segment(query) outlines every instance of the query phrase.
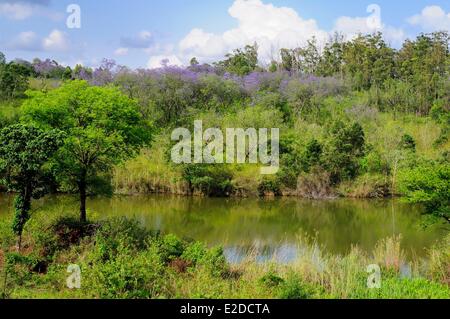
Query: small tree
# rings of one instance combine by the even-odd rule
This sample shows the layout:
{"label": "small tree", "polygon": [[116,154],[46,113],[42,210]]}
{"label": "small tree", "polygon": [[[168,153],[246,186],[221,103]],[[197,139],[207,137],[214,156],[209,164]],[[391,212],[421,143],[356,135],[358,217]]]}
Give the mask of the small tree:
{"label": "small tree", "polygon": [[30,99],[25,102],[23,107],[24,119],[41,127],[59,129],[67,134],[64,143],[57,155],[57,159],[59,171],[58,178],[67,185],[76,189],[80,196],[80,221],[87,222],[86,201],[89,190],[93,190],[99,180],[103,181],[102,185],[110,185],[110,180],[103,178],[110,173],[113,166],[136,154],[144,144],[150,141],[150,128],[148,123],[144,122],[135,102],[123,94],[116,88],[108,87],[94,87],[83,81],[73,81],[47,93],[37,92],[30,93]]}
{"label": "small tree", "polygon": [[55,130],[49,131],[44,131],[32,126],[17,124],[5,128],[0,131],[0,172],[2,179],[2,184],[6,185],[9,190],[17,193],[14,204],[15,213],[13,225],[14,233],[19,237],[18,244],[19,251],[21,246],[22,234],[24,227],[30,217],[31,201],[41,197],[47,192],[46,181],[48,174],[48,161],[54,154],[60,145],[62,140],[62,133]]}
{"label": "small tree", "polygon": [[[0,98],[7,99],[19,98],[23,96],[25,91],[28,86],[28,78],[31,74],[29,69],[25,66],[14,62],[6,63],[0,63]],[[2,59],[0,55],[0,60]]]}
{"label": "small tree", "polygon": [[332,180],[334,183],[338,183],[346,179],[351,179],[357,176],[359,168],[359,160],[364,156],[365,150],[365,134],[362,127],[359,123],[350,123],[346,125],[342,122],[338,120],[333,126],[331,130],[331,136],[325,158],[326,161],[325,166],[331,173]]}
{"label": "small tree", "polygon": [[448,163],[438,164],[433,163],[418,167],[411,170],[406,170],[400,174],[399,179],[400,189],[406,196],[407,202],[414,203],[423,204],[426,210],[426,214],[445,219],[450,224],[450,164]]}

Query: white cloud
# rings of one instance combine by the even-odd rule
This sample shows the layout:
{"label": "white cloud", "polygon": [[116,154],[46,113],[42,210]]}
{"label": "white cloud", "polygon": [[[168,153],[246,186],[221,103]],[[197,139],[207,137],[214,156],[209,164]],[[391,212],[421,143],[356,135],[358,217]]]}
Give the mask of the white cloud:
{"label": "white cloud", "polygon": [[21,50],[32,51],[39,50],[41,45],[39,40],[36,34],[32,31],[28,31],[26,32],[21,32],[16,38],[12,40],[8,47],[14,50]]}
{"label": "white cloud", "polygon": [[48,0],[0,0],[0,15],[12,20],[24,20],[29,18],[33,16],[41,16],[57,21],[64,19],[64,14],[52,10],[48,8],[50,1]]}
{"label": "white cloud", "polygon": [[7,3],[0,3],[0,15],[2,15],[14,20],[23,20],[29,18],[33,13],[33,6],[29,4],[23,3],[11,3],[5,2]]}
{"label": "white cloud", "polygon": [[333,32],[338,32],[344,34],[347,40],[351,40],[359,34],[369,34],[377,32],[382,32],[385,39],[393,45],[398,46],[402,44],[406,37],[406,35],[403,29],[397,28],[383,24],[381,20],[377,21],[371,20],[367,17],[352,17],[342,16],[337,19],[333,28]]}
{"label": "white cloud", "polygon": [[48,36],[43,39],[42,44],[43,49],[47,51],[66,51],[69,49],[70,45],[66,33],[63,32],[55,29]]}
{"label": "white cloud", "polygon": [[154,42],[154,38],[152,33],[148,31],[144,30],[140,32],[135,36],[129,37],[124,37],[120,40],[122,47],[134,48],[143,49],[148,48],[152,46]]}
{"label": "white cloud", "polygon": [[126,48],[120,47],[122,48],[117,48],[119,49],[115,50],[114,54],[117,56],[124,56],[128,54],[129,50],[130,49]]}
{"label": "white cloud", "polygon": [[223,58],[224,54],[230,52],[234,49],[257,42],[259,46],[259,55],[262,62],[273,58],[277,58],[280,48],[295,48],[305,44],[307,40],[316,37],[320,46],[336,31],[343,33],[348,40],[360,33],[366,34],[382,31],[387,41],[394,45],[400,45],[407,36],[402,29],[386,25],[381,22],[381,15],[377,16],[380,11],[378,6],[368,6],[367,17],[341,17],[337,19],[332,30],[328,31],[321,29],[315,20],[302,18],[294,9],[286,7],[277,7],[272,4],[266,4],[259,0],[235,0],[228,11],[231,17],[237,20],[238,26],[221,34],[211,33],[199,28],[192,29],[179,43],[177,54],[180,60],[186,63],[193,55],[203,62],[208,62]]}
{"label": "white cloud", "polygon": [[446,13],[440,6],[433,5],[435,6],[428,6],[423,9],[421,13],[410,17],[407,21],[412,25],[420,26],[427,31],[438,31],[445,30],[450,31],[450,12]]}
{"label": "white cloud", "polygon": [[179,66],[183,65],[183,64],[179,58],[175,55],[155,55],[157,56],[152,56],[149,60],[147,64],[147,67],[151,69],[158,68],[162,67],[164,64],[174,66]]}
{"label": "white cloud", "polygon": [[238,21],[238,27],[227,31],[222,34],[216,34],[210,33],[198,28],[192,30],[179,44],[180,54],[185,61],[191,57],[195,56],[202,60],[213,60],[234,49],[257,42],[259,46],[259,52],[260,56],[263,60],[267,60],[271,58],[282,48],[293,48],[303,44],[314,35],[320,41],[327,39],[327,33],[319,28],[315,20],[311,19],[304,19],[298,15],[296,11],[287,7],[277,7],[271,4],[265,4],[260,0],[236,0],[228,11],[231,17]]}

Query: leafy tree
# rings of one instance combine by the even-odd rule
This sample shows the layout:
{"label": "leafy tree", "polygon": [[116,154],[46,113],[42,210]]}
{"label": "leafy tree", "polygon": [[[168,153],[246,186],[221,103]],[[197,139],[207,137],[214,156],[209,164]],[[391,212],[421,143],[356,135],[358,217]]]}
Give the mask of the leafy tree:
{"label": "leafy tree", "polygon": [[404,42],[403,46],[398,55],[398,71],[401,79],[410,83],[414,86],[416,93],[416,103],[417,107],[416,111],[423,114],[428,113],[434,100],[440,98],[442,93],[446,93],[441,88],[449,73],[449,43],[450,37],[447,32],[437,32],[430,34],[420,34],[415,41],[407,40]]}
{"label": "leafy tree", "polygon": [[333,182],[337,183],[345,179],[351,179],[357,176],[359,168],[359,160],[364,156],[365,150],[365,135],[363,129],[359,123],[351,123],[347,125],[340,121],[337,121],[331,129],[331,135],[327,151],[325,167],[331,172]]}
{"label": "leafy tree", "polygon": [[448,163],[439,164],[433,163],[426,165],[417,167],[413,169],[401,172],[399,179],[400,190],[406,195],[406,199],[411,203],[416,203],[423,204],[426,209],[426,213],[444,219],[450,224],[450,164]]}
{"label": "leafy tree", "polygon": [[6,59],[5,55],[1,52],[0,53],[0,65],[2,65],[6,64]]}
{"label": "leafy tree", "polygon": [[17,124],[5,128],[0,131],[0,174],[2,178],[2,183],[11,191],[17,192],[14,204],[15,213],[13,225],[13,229],[16,235],[19,236],[18,246],[20,250],[23,229],[30,217],[31,202],[33,198],[37,199],[43,196],[48,190],[48,163],[61,144],[63,134],[57,130],[45,131],[37,128],[33,126],[21,124]]}
{"label": "leafy tree", "polygon": [[198,66],[199,64],[199,63],[196,57],[193,57],[190,61],[190,66]]}
{"label": "leafy tree", "polygon": [[352,41],[345,43],[343,51],[344,72],[352,78],[355,89],[368,89],[373,85],[381,87],[383,83],[394,75],[395,67],[395,51],[386,44],[381,33],[370,35],[360,35]]}
{"label": "leafy tree", "polygon": [[80,196],[80,221],[86,221],[86,201],[88,190],[95,191],[94,186],[98,184],[99,180],[103,180],[103,185],[110,185],[110,180],[105,180],[104,176],[109,174],[113,166],[136,154],[144,144],[150,141],[150,129],[148,123],[143,121],[135,102],[123,94],[116,88],[108,87],[91,87],[84,81],[73,81],[47,93],[37,92],[30,92],[30,99],[25,102],[23,107],[24,119],[43,128],[52,129],[59,129],[67,134],[64,143],[57,155],[57,160],[60,180],[77,190]]}
{"label": "leafy tree", "polygon": [[323,147],[316,139],[312,139],[306,146],[306,148],[305,152],[303,156],[304,166],[304,170],[308,172],[312,166],[319,166],[321,162],[321,157],[323,153]]}
{"label": "leafy tree", "polygon": [[217,65],[224,68],[228,72],[241,76],[246,75],[250,73],[256,69],[258,64],[258,46],[256,43],[253,45],[248,45],[243,49],[236,49],[231,53],[226,55],[226,60],[217,63]]}
{"label": "leafy tree", "polygon": [[342,35],[335,33],[331,40],[327,42],[325,46],[319,62],[317,73],[321,76],[329,76],[340,75],[342,78],[343,72],[343,59],[344,43],[344,39]]}
{"label": "leafy tree", "polygon": [[29,69],[25,66],[14,62],[11,62],[6,64],[0,64],[0,97],[4,99],[10,99],[22,97],[24,93],[28,86],[28,78],[30,75]]}

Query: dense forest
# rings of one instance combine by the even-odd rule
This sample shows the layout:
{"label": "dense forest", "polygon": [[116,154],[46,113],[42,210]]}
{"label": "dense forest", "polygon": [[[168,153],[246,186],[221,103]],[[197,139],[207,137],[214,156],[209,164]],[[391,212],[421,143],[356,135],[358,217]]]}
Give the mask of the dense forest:
{"label": "dense forest", "polygon": [[[340,197],[375,198],[399,196],[412,203],[422,204],[431,222],[450,223],[450,35],[445,32],[436,32],[405,41],[399,49],[392,48],[380,34],[361,35],[349,41],[337,34],[321,47],[314,38],[301,48],[280,50],[278,59],[271,61],[259,60],[257,43],[232,51],[221,61],[203,65],[194,56],[187,67],[173,66],[163,60],[159,69],[131,69],[106,59],[95,69],[79,65],[72,68],[51,60],[9,60],[0,52],[0,190],[16,193],[11,234],[0,222],[1,244],[8,245],[17,238],[20,252],[24,230],[31,217],[32,201],[51,193],[77,193],[80,208],[78,221],[63,218],[40,233],[36,220],[30,226],[38,235],[32,244],[45,251],[45,258],[68,259],[83,254],[86,265],[95,265],[90,276],[89,296],[106,298],[251,296],[274,297],[378,297],[358,286],[364,276],[363,265],[355,262],[370,259],[356,250],[343,259],[326,256],[330,274],[315,273],[304,263],[296,269],[307,277],[301,278],[284,270],[252,264],[243,273],[246,281],[234,290],[227,291],[238,272],[227,267],[221,250],[209,250],[203,244],[182,241],[173,236],[160,237],[129,221],[108,221],[102,226],[88,223],[87,197],[95,195],[157,193],[223,197],[274,196],[295,196],[312,199],[328,199]],[[172,129],[179,127],[192,128],[195,120],[202,120],[205,128],[280,128],[280,169],[276,175],[261,175],[256,164],[174,164],[170,159]],[[436,250],[431,277],[443,284],[448,278],[448,246]],[[449,287],[437,286],[422,279],[409,282],[416,296],[446,296]],[[379,248],[380,262],[399,271],[399,265],[388,262],[389,247],[397,252],[397,240],[386,240]],[[388,297],[401,297],[404,283],[393,278],[381,293]],[[11,254],[9,261],[12,265],[23,263],[39,272],[42,265],[19,254]],[[65,273],[60,263],[51,271],[44,270],[51,286]],[[67,228],[77,231],[77,236],[96,238],[93,242],[76,241],[73,250]],[[200,267],[201,271],[190,277],[177,277],[166,266],[183,274],[188,267]],[[113,277],[125,263],[133,281]],[[352,275],[349,287],[340,286],[335,277]],[[175,288],[180,284],[187,285],[186,292]],[[424,283],[432,285],[427,291],[420,290]]]}

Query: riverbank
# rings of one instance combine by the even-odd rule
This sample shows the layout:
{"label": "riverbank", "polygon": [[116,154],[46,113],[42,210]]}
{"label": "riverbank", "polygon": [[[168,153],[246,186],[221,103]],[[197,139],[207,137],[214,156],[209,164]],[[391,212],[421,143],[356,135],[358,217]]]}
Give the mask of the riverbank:
{"label": "riverbank", "polygon": [[[18,253],[15,248],[16,237],[10,231],[10,217],[0,220],[0,268],[1,278],[0,291],[8,298],[303,298],[450,298],[450,236],[430,249],[426,258],[417,258],[407,263],[399,237],[387,238],[379,242],[371,253],[366,253],[355,246],[347,255],[336,255],[325,253],[316,243],[299,237],[298,244],[302,249],[302,254],[292,262],[283,265],[274,261],[259,262],[250,254],[238,264],[231,264],[226,261],[222,247],[211,248],[200,242],[180,239],[173,235],[158,234],[141,227],[138,221],[124,218],[96,219],[89,223],[79,223],[75,217],[45,216],[39,213],[29,224],[24,235],[22,251]],[[67,267],[71,264],[77,264],[81,270],[81,289],[67,289]],[[377,264],[381,272],[381,289],[371,289],[367,288],[367,266]]]}

